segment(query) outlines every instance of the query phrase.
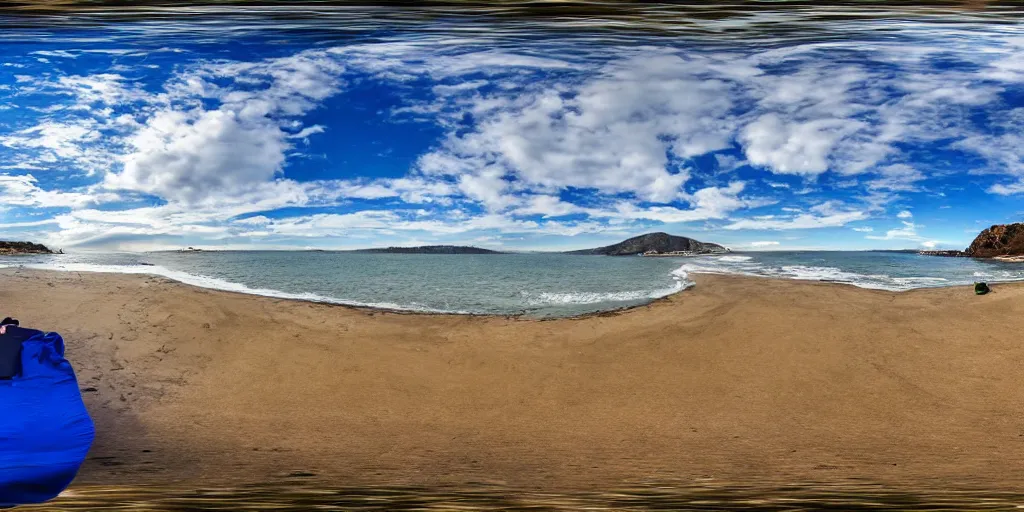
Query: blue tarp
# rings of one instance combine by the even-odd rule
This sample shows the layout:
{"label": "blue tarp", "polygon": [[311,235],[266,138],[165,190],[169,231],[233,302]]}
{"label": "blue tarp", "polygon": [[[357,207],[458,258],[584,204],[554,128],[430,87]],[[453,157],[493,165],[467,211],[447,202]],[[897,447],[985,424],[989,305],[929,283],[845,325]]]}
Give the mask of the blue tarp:
{"label": "blue tarp", "polygon": [[54,498],[70,484],[87,454],[94,437],[94,427],[83,402],[72,367],[64,357],[64,341],[59,334],[21,329],[29,335],[21,342],[20,373],[9,379],[0,380],[0,507],[41,502]]}

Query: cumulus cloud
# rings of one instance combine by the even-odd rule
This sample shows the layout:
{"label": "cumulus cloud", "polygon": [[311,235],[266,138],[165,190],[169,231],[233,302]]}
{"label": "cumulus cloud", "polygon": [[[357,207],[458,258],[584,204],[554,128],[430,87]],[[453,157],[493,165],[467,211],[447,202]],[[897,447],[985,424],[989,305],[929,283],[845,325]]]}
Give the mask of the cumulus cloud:
{"label": "cumulus cloud", "polygon": [[426,173],[458,174],[473,183],[481,174],[493,181],[495,175],[507,175],[528,186],[557,189],[567,187],[594,189],[603,193],[631,193],[643,201],[672,202],[689,176],[689,171],[670,161],[670,157],[685,158],[727,147],[731,135],[728,84],[702,75],[703,66],[672,54],[615,61],[575,89],[559,84],[480,96],[468,107],[482,115],[473,131],[450,135],[437,150],[421,158],[420,167]]}
{"label": "cumulus cloud", "polygon": [[913,217],[913,214],[908,210],[901,210],[897,215],[898,218],[903,219],[909,219]]}
{"label": "cumulus cloud", "polygon": [[133,150],[123,157],[124,167],[122,172],[109,175],[105,185],[115,189],[136,190],[172,200],[193,202],[213,194],[234,193],[271,179],[280,171],[285,160],[285,152],[289,147],[284,133],[277,124],[264,117],[246,119],[237,112],[226,110],[205,111],[196,109],[184,112],[171,110],[161,112],[148,120],[144,128],[130,137],[127,142]]}
{"label": "cumulus cloud", "polygon": [[[172,200],[194,202],[213,194],[235,194],[271,180],[281,173],[292,138],[303,138],[324,130],[320,126],[309,127],[296,133],[292,132],[294,117],[302,115],[314,108],[324,99],[338,92],[340,85],[339,75],[344,68],[322,52],[308,51],[294,56],[250,63],[212,63],[179,77],[167,86],[172,100],[142,122],[142,127],[127,138],[128,153],[122,156],[123,171],[109,175],[106,184],[110,188],[136,190]],[[208,108],[183,99],[213,100],[219,103],[216,108]],[[245,88],[222,85],[223,80],[231,80]]]}
{"label": "cumulus cloud", "polygon": [[829,158],[836,144],[841,138],[854,132],[860,126],[860,122],[837,119],[819,119],[798,123],[786,122],[778,114],[765,114],[744,127],[740,135],[747,158],[753,164],[769,167],[778,174],[815,175],[829,171]]}

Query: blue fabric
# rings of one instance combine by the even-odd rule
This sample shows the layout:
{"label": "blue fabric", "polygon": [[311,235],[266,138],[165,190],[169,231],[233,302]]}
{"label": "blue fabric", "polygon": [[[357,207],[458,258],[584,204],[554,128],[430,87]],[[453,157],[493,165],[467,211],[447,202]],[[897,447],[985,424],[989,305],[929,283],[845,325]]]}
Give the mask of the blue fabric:
{"label": "blue fabric", "polygon": [[22,342],[20,374],[8,380],[0,380],[0,507],[42,502],[54,498],[70,484],[87,454],[94,437],[94,426],[82,400],[77,381],[70,363],[64,357],[64,342],[59,334],[36,331]]}

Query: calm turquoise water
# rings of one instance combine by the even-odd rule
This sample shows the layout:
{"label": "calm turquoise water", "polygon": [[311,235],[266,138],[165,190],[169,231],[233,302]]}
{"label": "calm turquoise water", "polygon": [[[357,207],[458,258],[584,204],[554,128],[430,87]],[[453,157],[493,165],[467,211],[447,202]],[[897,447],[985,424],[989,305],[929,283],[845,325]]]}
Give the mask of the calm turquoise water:
{"label": "calm turquoise water", "polygon": [[963,285],[979,281],[1003,281],[1024,280],[1024,265],[957,258],[941,258],[889,252],[764,252],[681,258],[574,256],[555,254],[445,255],[366,254],[338,252],[303,252],[243,251],[186,253],[95,253],[1,258],[0,265],[59,270],[155,274],[197,286],[270,296],[355,305],[420,311],[487,314],[524,314],[541,317],[566,316],[638,305],[689,287],[692,273],[720,273],[837,282],[868,288],[899,291],[923,287]]}

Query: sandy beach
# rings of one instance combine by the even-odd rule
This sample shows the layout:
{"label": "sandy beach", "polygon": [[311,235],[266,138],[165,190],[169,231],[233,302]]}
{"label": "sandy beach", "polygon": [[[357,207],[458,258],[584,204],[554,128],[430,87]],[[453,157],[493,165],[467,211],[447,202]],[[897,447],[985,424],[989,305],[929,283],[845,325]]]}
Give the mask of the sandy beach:
{"label": "sandy beach", "polygon": [[1020,378],[1024,357],[1024,285],[1002,284],[983,297],[964,287],[893,293],[822,283],[700,275],[694,288],[637,309],[582,318],[540,321],[514,318],[403,314],[283,300],[199,289],[154,276],[0,270],[2,313],[19,318],[23,325],[62,333],[97,430],[96,443],[75,484],[202,483],[260,482],[299,472],[334,482],[365,485],[458,485],[478,481],[530,489],[580,489],[653,481],[832,482],[857,479],[893,486],[1013,488],[1024,484],[1024,390]]}

